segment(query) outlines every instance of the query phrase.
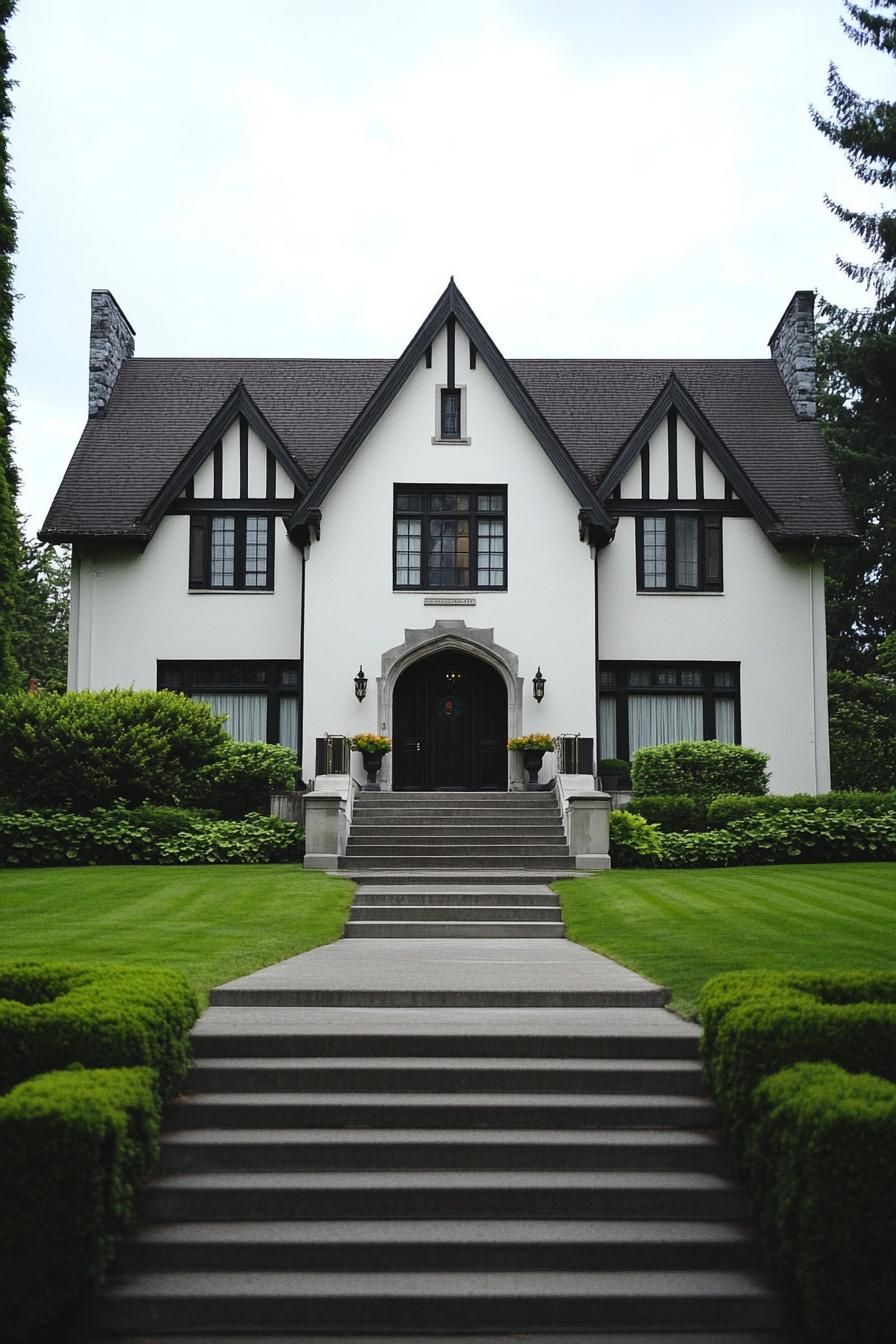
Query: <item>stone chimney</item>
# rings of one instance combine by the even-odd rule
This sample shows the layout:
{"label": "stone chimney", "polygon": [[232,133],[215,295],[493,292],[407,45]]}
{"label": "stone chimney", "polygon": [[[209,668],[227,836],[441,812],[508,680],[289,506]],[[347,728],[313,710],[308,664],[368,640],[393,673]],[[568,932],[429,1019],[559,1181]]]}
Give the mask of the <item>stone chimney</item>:
{"label": "stone chimney", "polygon": [[814,312],[815,297],[813,291],[803,290],[795,293],[770,339],[769,344],[772,356],[776,362],[796,413],[801,418],[816,418],[816,358]]}
{"label": "stone chimney", "polygon": [[122,364],[135,353],[135,331],[109,290],[92,290],[91,295],[91,316],[89,370],[89,417],[95,417],[104,415]]}

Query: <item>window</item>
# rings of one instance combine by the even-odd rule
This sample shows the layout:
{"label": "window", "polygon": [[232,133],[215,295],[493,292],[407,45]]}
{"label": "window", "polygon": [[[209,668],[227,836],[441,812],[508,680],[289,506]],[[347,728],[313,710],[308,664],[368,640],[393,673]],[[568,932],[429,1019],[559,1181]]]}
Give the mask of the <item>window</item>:
{"label": "window", "polygon": [[603,663],[600,675],[600,757],[630,759],[633,752],[642,747],[684,740],[717,740],[728,743],[739,743],[740,736],[739,664]]}
{"label": "window", "polygon": [[274,517],[266,515],[216,515],[203,513],[190,515],[189,585],[191,589],[213,589],[249,591],[272,590],[273,584]]}
{"label": "window", "polygon": [[640,516],[636,519],[637,583],[639,592],[702,591],[722,591],[722,522],[720,514],[672,514]]}
{"label": "window", "polygon": [[414,588],[474,589],[506,589],[506,489],[502,487],[417,487],[397,486],[394,498],[394,586],[399,589]]}
{"label": "window", "polygon": [[442,388],[440,396],[440,435],[442,439],[461,438],[461,393],[459,389],[446,389]]}
{"label": "window", "polygon": [[214,713],[226,715],[225,729],[236,741],[263,741],[283,744],[298,752],[299,698],[299,662],[218,660],[212,661],[158,662],[157,688],[178,691],[210,705]]}

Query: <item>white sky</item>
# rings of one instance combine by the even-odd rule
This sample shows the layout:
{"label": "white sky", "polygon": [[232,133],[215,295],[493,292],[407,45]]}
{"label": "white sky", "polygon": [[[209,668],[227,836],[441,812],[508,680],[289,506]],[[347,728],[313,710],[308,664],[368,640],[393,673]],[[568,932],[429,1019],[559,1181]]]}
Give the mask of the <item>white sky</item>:
{"label": "white sky", "polygon": [[8,31],[17,59],[11,147],[19,225],[15,442],[30,530],[40,527],[86,417],[90,288],[111,288],[136,329],[138,355],[398,356],[452,274],[506,356],[765,356],[768,337],[795,288],[811,288],[858,305],[862,293],[836,272],[834,254],[857,255],[850,234],[824,209],[824,192],[853,205],[880,205],[853,179],[843,156],[810,124],[809,102],[826,111],[825,80],[829,59],[865,96],[893,96],[891,59],[853,45],[839,27],[840,0],[437,0],[22,0]]}

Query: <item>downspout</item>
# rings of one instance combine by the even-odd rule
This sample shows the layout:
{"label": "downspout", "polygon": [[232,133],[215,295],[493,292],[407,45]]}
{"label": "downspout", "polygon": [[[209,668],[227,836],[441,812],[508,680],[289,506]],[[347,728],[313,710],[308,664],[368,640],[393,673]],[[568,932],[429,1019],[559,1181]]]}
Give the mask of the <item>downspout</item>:
{"label": "downspout", "polygon": [[817,720],[818,712],[816,658],[815,581],[815,557],[820,538],[815,537],[809,553],[809,590],[810,680],[812,713],[810,727],[810,735],[814,792],[817,796],[819,790],[817,746]]}
{"label": "downspout", "polygon": [[598,579],[599,549],[595,546],[594,551],[594,684],[595,710],[595,730],[594,734],[595,752],[593,763],[593,772],[595,776],[599,774],[598,764],[602,756],[602,743],[600,739],[600,657],[599,634],[599,584]]}
{"label": "downspout", "polygon": [[[300,611],[300,658],[297,715],[297,739],[300,751],[304,754],[304,678],[305,644],[306,577],[306,551],[304,545],[301,549],[301,588]],[[304,772],[304,766],[300,763],[300,783]]]}

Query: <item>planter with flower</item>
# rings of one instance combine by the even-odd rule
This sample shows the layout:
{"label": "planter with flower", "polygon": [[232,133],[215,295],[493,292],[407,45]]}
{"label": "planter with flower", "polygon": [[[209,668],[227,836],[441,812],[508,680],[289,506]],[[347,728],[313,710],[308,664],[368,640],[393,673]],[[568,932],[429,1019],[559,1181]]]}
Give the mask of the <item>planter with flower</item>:
{"label": "planter with flower", "polygon": [[527,773],[526,790],[535,790],[539,788],[538,777],[541,768],[543,756],[546,752],[554,750],[556,741],[550,734],[534,733],[508,740],[508,750],[522,752],[524,767]]}
{"label": "planter with flower", "polygon": [[381,768],[383,758],[391,749],[391,739],[375,734],[364,733],[353,737],[350,744],[352,749],[361,752],[365,769],[367,773],[367,784],[363,787],[369,791],[378,791],[379,787],[376,776]]}

